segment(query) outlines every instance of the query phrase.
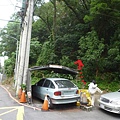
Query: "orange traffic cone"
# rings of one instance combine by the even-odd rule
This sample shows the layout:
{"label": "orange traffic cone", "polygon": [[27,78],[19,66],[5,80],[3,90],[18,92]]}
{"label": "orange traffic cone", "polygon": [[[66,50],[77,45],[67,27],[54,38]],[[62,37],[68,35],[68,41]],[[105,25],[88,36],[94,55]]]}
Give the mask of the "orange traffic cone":
{"label": "orange traffic cone", "polygon": [[18,98],[20,99],[22,94],[22,90],[20,86],[18,93]]}
{"label": "orange traffic cone", "polygon": [[22,93],[20,100],[21,103],[26,103],[26,101],[25,90],[23,90]]}
{"label": "orange traffic cone", "polygon": [[47,111],[48,109],[48,101],[47,96],[46,94],[44,101],[43,106],[42,104],[42,109],[43,111]]}

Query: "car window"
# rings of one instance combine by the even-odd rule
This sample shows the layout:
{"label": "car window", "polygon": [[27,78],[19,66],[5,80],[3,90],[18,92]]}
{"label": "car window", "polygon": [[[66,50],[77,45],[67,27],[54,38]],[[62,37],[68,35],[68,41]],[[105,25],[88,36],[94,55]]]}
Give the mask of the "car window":
{"label": "car window", "polygon": [[44,84],[45,79],[41,79],[38,83],[37,85],[39,86],[43,86],[43,82]]}
{"label": "car window", "polygon": [[55,83],[57,84],[58,88],[71,88],[76,87],[71,81],[65,80],[56,80]]}
{"label": "car window", "polygon": [[44,87],[49,87],[50,83],[50,81],[48,80],[46,80],[43,86]]}
{"label": "car window", "polygon": [[48,87],[52,88],[55,88],[54,84],[50,81],[50,86]]}

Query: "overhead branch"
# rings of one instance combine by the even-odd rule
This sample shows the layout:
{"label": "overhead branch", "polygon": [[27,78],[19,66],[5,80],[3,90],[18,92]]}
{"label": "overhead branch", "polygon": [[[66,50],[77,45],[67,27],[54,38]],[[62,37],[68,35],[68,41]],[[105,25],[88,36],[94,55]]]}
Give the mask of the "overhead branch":
{"label": "overhead branch", "polygon": [[80,23],[84,23],[84,22],[83,18],[80,18],[80,14],[78,14],[76,10],[71,6],[67,0],[63,0],[64,2],[70,10],[74,13],[76,17],[80,22]]}

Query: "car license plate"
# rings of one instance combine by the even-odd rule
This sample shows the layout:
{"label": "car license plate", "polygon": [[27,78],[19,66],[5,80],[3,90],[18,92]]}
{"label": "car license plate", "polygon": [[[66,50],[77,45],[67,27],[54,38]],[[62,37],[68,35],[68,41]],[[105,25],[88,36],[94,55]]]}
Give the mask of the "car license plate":
{"label": "car license plate", "polygon": [[100,106],[103,110],[104,109],[104,105],[102,104],[100,104]]}

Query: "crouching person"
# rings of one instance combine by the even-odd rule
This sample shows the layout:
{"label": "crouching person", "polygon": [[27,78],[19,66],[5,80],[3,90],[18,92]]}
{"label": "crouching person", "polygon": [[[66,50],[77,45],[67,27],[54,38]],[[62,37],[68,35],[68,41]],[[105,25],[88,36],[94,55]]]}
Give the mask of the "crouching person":
{"label": "crouching person", "polygon": [[94,79],[88,86],[89,86],[88,89],[89,94],[90,92],[91,98],[91,105],[94,106],[95,98],[95,93],[98,92],[99,92],[100,94],[104,92],[98,88],[96,83]]}

